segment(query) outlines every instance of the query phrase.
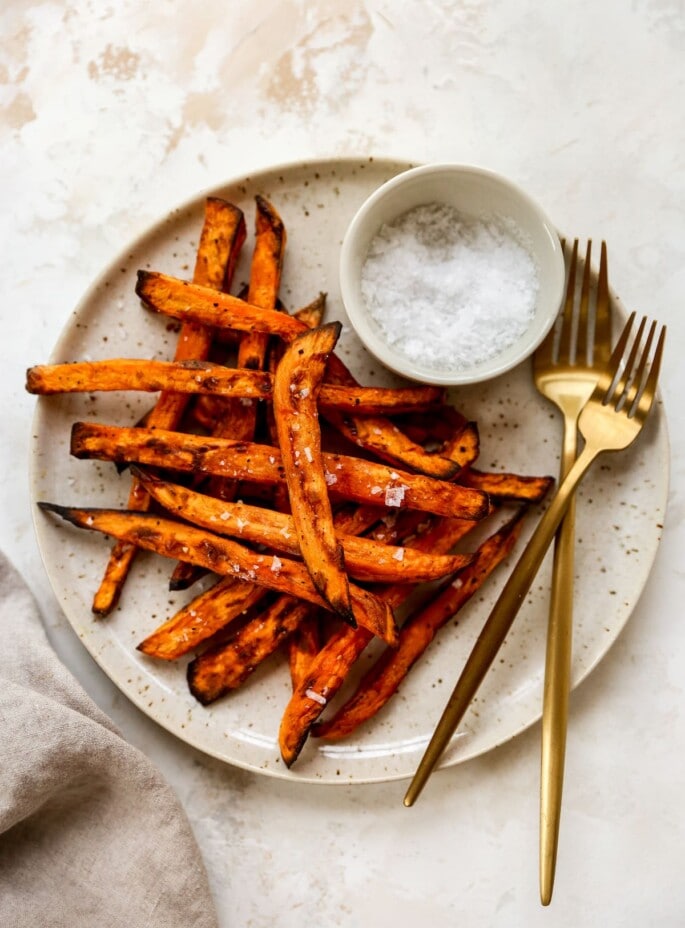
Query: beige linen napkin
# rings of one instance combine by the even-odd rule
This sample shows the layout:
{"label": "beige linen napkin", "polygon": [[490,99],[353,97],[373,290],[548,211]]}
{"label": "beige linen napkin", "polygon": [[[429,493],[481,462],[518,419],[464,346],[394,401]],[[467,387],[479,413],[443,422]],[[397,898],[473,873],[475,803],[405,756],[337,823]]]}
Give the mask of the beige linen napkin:
{"label": "beige linen napkin", "polygon": [[145,756],[125,742],[111,721],[98,709],[55,656],[43,631],[35,602],[19,576],[0,553],[0,868],[0,927],[7,928],[216,928],[217,922],[205,872],[188,821],[174,794]]}

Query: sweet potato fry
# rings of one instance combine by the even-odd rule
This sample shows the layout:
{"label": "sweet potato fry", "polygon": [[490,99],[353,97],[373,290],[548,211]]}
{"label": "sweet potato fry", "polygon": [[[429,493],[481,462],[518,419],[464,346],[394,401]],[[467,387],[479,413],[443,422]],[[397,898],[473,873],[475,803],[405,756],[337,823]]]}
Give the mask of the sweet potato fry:
{"label": "sweet potato fry", "polygon": [[427,414],[416,415],[409,414],[400,418],[398,425],[411,439],[421,445],[440,443],[444,445],[460,432],[467,423],[466,417],[454,407],[447,404]]}
{"label": "sweet potato fry", "polygon": [[[468,468],[476,461],[480,450],[480,439],[477,424],[473,422],[466,422],[445,443],[441,451],[440,455],[458,464],[460,469]],[[461,476],[457,481],[462,483]]]}
{"label": "sweet potato fry", "polygon": [[[312,726],[323,712],[327,702],[333,698],[345,681],[352,667],[372,639],[366,629],[341,627],[330,638],[311,662],[307,676],[294,691],[282,717],[279,732],[279,741],[282,757],[288,768],[294,763],[302,749]],[[417,550],[442,552],[449,551],[473,526],[467,520],[445,519],[416,537],[411,543]],[[380,591],[378,595],[393,608],[402,604],[411,594],[411,588],[400,585],[391,585]]]}
{"label": "sweet potato fry", "polygon": [[348,503],[336,509],[334,516],[334,524],[337,532],[349,535],[360,535],[366,532],[378,523],[385,515],[387,510],[381,506]]}
{"label": "sweet potato fry", "polygon": [[532,476],[509,473],[488,473],[469,468],[460,476],[459,481],[462,485],[481,490],[487,493],[494,499],[505,501],[536,503],[540,502],[546,495],[554,484],[554,478],[549,476]]}
{"label": "sweet potato fry", "polygon": [[[231,368],[204,361],[191,361],[170,362],[145,359],[117,359],[35,366],[27,370],[26,387],[28,393],[46,395],[65,393],[131,390],[151,392],[168,391],[180,394],[205,394],[220,397],[235,398],[240,401],[271,398],[274,382],[270,373],[259,370]],[[348,387],[323,384],[319,397],[320,405],[344,412],[354,411],[373,415],[379,412],[393,413],[432,408],[441,399],[442,389],[433,387],[412,387],[404,389],[391,389],[367,387]],[[213,435],[238,440],[252,440],[233,427],[235,418],[228,409],[222,409],[220,420],[213,420]]]}
{"label": "sweet potato fry", "polygon": [[[286,239],[286,232],[282,220],[272,205],[264,198],[258,195],[256,199],[256,233],[251,265],[247,301],[266,310],[274,310],[277,305]],[[257,420],[257,404],[254,397],[244,397],[239,399],[228,399],[212,430],[214,436],[242,440],[254,440]],[[263,333],[252,331],[241,334],[238,347],[237,368],[260,372],[264,369],[269,338]],[[216,477],[210,481],[209,492],[224,499],[232,499],[236,488],[232,482]]]}
{"label": "sweet potato fry", "polygon": [[322,323],[325,312],[327,295],[325,292],[320,292],[311,302],[292,313],[294,317],[310,329],[319,327]]}
{"label": "sweet potato fry", "polygon": [[[203,226],[197,251],[193,277],[194,283],[220,290],[230,286],[241,248],[246,236],[246,231],[243,213],[237,206],[217,197],[208,197],[205,202],[205,213]],[[184,357],[198,357],[198,344],[190,345],[184,341]],[[195,333],[204,340],[211,332]],[[181,332],[181,342],[185,333]]]}
{"label": "sweet potato fry", "polygon": [[274,652],[280,644],[310,617],[316,615],[317,607],[288,596],[281,596],[262,613],[259,617],[237,631],[227,643],[209,649],[189,663],[187,670],[188,685],[193,696],[204,705],[210,704],[228,692],[237,688],[247,679],[260,663]]}
{"label": "sweet potato fry", "polygon": [[[76,457],[132,462],[187,472],[202,472],[273,485],[285,479],[280,452],[270,446],[190,435],[161,429],[145,429],[78,422],[72,428],[71,451]],[[382,504],[397,509],[410,508],[441,515],[476,520],[483,518],[488,512],[488,496],[480,491],[416,474],[395,471],[388,466],[341,455],[324,453],[325,476],[329,489],[341,498],[363,503]]]}
{"label": "sweet potato fry", "polygon": [[[179,657],[194,650],[258,600],[252,598],[252,592],[257,596],[266,596],[266,589],[229,577],[224,577],[210,589],[196,597],[148,637],[141,645],[141,650],[151,656],[167,659]],[[279,644],[283,633],[278,624],[271,627],[276,638],[269,651],[268,635],[265,629],[272,606],[266,612],[259,615],[240,631],[242,645],[239,649],[233,648],[235,658],[239,654],[254,654],[249,644],[251,629],[260,637],[260,659],[267,657]],[[378,511],[373,507],[349,507],[336,513],[333,520],[337,531],[344,534],[360,534],[372,526],[378,519]]]}
{"label": "sweet potato fry", "polygon": [[[225,410],[225,401],[219,398],[202,395],[197,400],[193,408],[193,415],[197,423],[211,434],[214,434],[219,418]],[[321,324],[325,310],[326,294],[321,292],[312,302],[293,313],[294,317],[304,323],[307,328],[314,328]],[[270,345],[269,360],[269,373],[275,373],[278,359],[282,354],[282,342],[276,340]],[[269,412],[271,407],[266,407]]]}
{"label": "sweet potato fry", "polygon": [[[379,417],[377,413],[391,414],[400,411],[399,406],[394,410],[380,407],[375,411],[365,408],[350,406],[346,407],[342,404],[326,406],[323,396],[320,403],[323,413],[331,424],[351,442],[387,461],[400,464],[422,474],[444,480],[451,480],[458,472],[461,466],[456,462],[438,454],[429,454],[419,445],[413,442],[395,425],[387,419]],[[364,415],[346,415],[351,412],[364,413]]]}
{"label": "sweet potato fry", "polygon": [[267,593],[266,588],[229,577],[223,578],[204,594],[180,610],[139,644],[137,649],[150,656],[165,660],[173,660],[182,656],[244,613],[262,599]]}
{"label": "sweet potato fry", "polygon": [[[275,311],[263,310],[246,302],[225,294],[217,296],[206,288],[198,287],[185,281],[155,272],[139,271],[137,293],[150,309],[181,319],[191,318],[207,325],[231,327],[246,332],[255,331],[279,336],[285,341],[290,341],[306,329],[305,324],[293,317]],[[433,456],[423,456],[417,446],[407,450],[413,456],[406,460],[398,439],[384,443],[383,456],[412,468],[419,472],[446,478],[454,472],[451,464],[436,461]],[[329,361],[328,370],[330,375],[342,363],[333,355]],[[438,474],[435,469],[441,466],[443,470]]]}
{"label": "sweet potato fry", "polygon": [[[286,231],[281,218],[271,203],[261,196],[256,195],[256,231],[255,246],[251,265],[250,280],[247,301],[252,304],[267,309],[275,308],[279,290],[286,240]],[[238,366],[255,370],[264,368],[268,337],[258,332],[251,332],[244,335],[240,343],[238,355]]]}
{"label": "sweet potato fry", "polygon": [[[271,339],[267,362],[267,368],[274,378],[285,349],[284,343],[276,339]],[[273,506],[278,512],[291,513],[291,506],[287,485],[281,484],[273,487]],[[267,433],[272,444],[278,446],[278,434],[273,403],[265,405],[265,416]],[[309,329],[317,328],[321,323],[325,303],[325,299],[320,301],[320,313],[315,307],[310,314],[305,310],[300,319]]]}
{"label": "sweet potato fry", "polygon": [[225,367],[208,362],[196,360],[173,362],[144,359],[117,359],[36,366],[28,370],[26,388],[29,393],[46,395],[62,393],[131,390],[154,392],[165,390],[188,394],[200,393],[256,399],[271,396],[271,376],[266,372]]}
{"label": "sweet potato fry", "polygon": [[[404,388],[352,387],[338,386],[323,383],[319,396],[319,405],[326,409],[331,409],[344,414],[354,413],[359,415],[354,418],[354,431],[350,427],[349,435],[356,434],[355,443],[382,456],[397,458],[399,454],[411,454],[405,442],[401,443],[401,434],[393,429],[391,434],[397,438],[392,440],[383,428],[379,435],[372,430],[380,428],[378,421],[387,422],[376,418],[370,421],[367,429],[361,416],[395,415],[410,410],[419,411],[432,409],[442,401],[442,389],[430,386],[415,386]],[[433,475],[446,480],[456,471],[451,461],[443,461],[441,466],[432,467]]]}
{"label": "sweet potato fry", "polygon": [[365,629],[342,627],[331,635],[326,644],[312,660],[307,673],[293,692],[283,714],[279,729],[279,745],[282,758],[287,767],[291,767],[300,754],[312,727],[324,710],[328,702],[341,688],[351,668],[372,639]]}
{"label": "sweet potato fry", "polygon": [[[199,242],[193,278],[195,283],[218,291],[230,285],[236,264],[246,236],[244,217],[242,211],[232,204],[217,198],[206,199],[204,222]],[[200,324],[189,321],[183,324],[179,333],[175,356],[176,361],[207,359],[212,339],[212,329]],[[175,428],[179,423],[187,404],[187,397],[174,392],[162,393],[153,411],[148,424],[152,427]]]}
{"label": "sweet potato fry", "polygon": [[311,662],[320,649],[321,645],[321,626],[318,613],[312,612],[301,621],[287,640],[286,644],[292,689],[296,689],[308,673]]}
{"label": "sweet potato fry", "polygon": [[[229,285],[245,235],[245,225],[242,211],[231,204],[217,198],[208,198],[205,204],[205,216],[198,249],[193,279],[211,293]],[[135,555],[136,548],[118,543],[113,548],[102,580],[93,600],[92,609],[95,615],[106,616],[116,605]],[[184,321],[179,334],[175,357],[177,361],[206,358],[211,344],[211,330],[191,319]],[[187,404],[188,396],[165,391],[159,398],[148,420],[148,426],[173,429],[179,425]],[[134,482],[129,495],[128,505],[130,509],[146,510],[149,502],[141,487]]]}
{"label": "sweet potato fry", "polygon": [[[207,568],[217,573],[241,579],[312,602],[325,608],[330,607],[316,590],[305,567],[299,563],[289,559],[255,553],[233,541],[198,528],[158,517],[150,513],[124,512],[117,510],[64,507],[49,503],[38,503],[41,509],[53,512],[77,526],[105,533],[126,542],[178,560],[183,559]],[[396,641],[397,631],[392,610],[367,590],[350,585],[350,592],[356,620],[391,645]]]}
{"label": "sweet potato fry", "polygon": [[183,321],[188,320],[219,328],[229,328],[244,332],[255,332],[278,336],[288,342],[307,329],[306,325],[293,317],[273,309],[264,309],[226,293],[219,293],[210,288],[157,272],[139,270],[136,293],[150,309]]}
{"label": "sweet potato fry", "polygon": [[333,323],[308,331],[289,344],[280,361],[274,379],[273,404],[274,416],[298,546],[316,589],[333,610],[349,623],[355,625],[343,548],[334,531],[332,511],[325,474],[318,417],[317,400],[328,358],[340,336],[341,324]]}
{"label": "sweet potato fry", "polygon": [[316,736],[334,741],[347,736],[378,712],[397,690],[413,665],[425,651],[439,629],[457,613],[482,585],[495,568],[509,555],[521,531],[523,507],[511,520],[479,546],[474,562],[462,571],[455,581],[441,590],[437,596],[411,616],[400,628],[400,645],[390,653],[386,650],[362,679],[355,693],[331,718],[316,723],[311,732]]}
{"label": "sweet potato fry", "polygon": [[[196,525],[217,533],[237,538],[246,543],[265,546],[278,552],[296,556],[301,554],[293,516],[275,511],[242,503],[231,503],[201,494],[185,487],[164,481],[153,475],[133,467],[133,472],[153,498],[171,513]],[[392,546],[369,538],[359,538],[344,532],[334,531],[335,537],[343,547],[346,565],[351,576],[358,580],[370,582],[422,582],[438,579],[462,568],[472,559],[469,555],[436,555],[419,552],[409,548]]]}
{"label": "sweet potato fry", "polygon": [[[457,469],[452,462],[433,454],[427,454],[424,449],[409,438],[390,420],[375,414],[372,420],[356,415],[360,410],[351,409],[349,415],[341,413],[340,409],[325,409],[326,419],[344,436],[353,443],[379,456],[381,459],[419,473],[439,479],[452,479]],[[337,356],[331,355],[327,367],[326,382],[338,386],[353,387],[358,386],[356,379]]]}
{"label": "sweet potato fry", "polygon": [[[327,295],[321,291],[314,301],[295,312],[293,316],[305,325],[307,330],[316,329],[322,325]],[[275,339],[270,342],[267,363],[267,368],[271,374],[275,375],[278,366],[286,347],[282,341]],[[278,443],[274,431],[274,444]]]}
{"label": "sweet potato fry", "polygon": [[188,589],[201,578],[206,575],[207,571],[195,565],[189,564],[183,561],[179,561],[174,567],[169,578],[168,589],[172,592],[184,591]]}

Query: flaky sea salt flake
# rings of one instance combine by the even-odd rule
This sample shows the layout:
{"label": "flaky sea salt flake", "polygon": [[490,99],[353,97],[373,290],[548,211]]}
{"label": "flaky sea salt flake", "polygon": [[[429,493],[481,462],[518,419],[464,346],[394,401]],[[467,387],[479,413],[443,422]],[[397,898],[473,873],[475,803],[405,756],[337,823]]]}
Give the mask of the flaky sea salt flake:
{"label": "flaky sea salt flake", "polygon": [[405,492],[407,488],[403,485],[399,485],[395,486],[387,486],[385,493],[385,505],[389,507],[400,507],[404,500]]}
{"label": "flaky sea salt flake", "polygon": [[325,706],[327,703],[327,699],[323,696],[311,688],[306,690],[305,695],[310,699],[322,706]]}

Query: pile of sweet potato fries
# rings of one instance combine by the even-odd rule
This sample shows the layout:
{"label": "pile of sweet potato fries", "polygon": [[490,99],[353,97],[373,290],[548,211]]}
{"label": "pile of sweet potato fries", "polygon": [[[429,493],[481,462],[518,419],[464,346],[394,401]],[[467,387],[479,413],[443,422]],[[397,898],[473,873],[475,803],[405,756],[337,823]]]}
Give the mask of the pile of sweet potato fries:
{"label": "pile of sweet potato fries", "polygon": [[[126,510],[39,505],[80,527],[105,533],[116,540],[93,602],[93,613],[103,618],[116,606],[137,549],[147,549],[174,560],[171,589],[188,589],[202,573],[212,572],[217,581],[137,645],[150,658],[169,661],[193,654],[186,672],[191,693],[205,706],[240,686],[262,661],[281,648],[288,653],[293,693],[284,710],[279,737],[282,758],[290,767],[310,734],[330,739],[345,737],[384,706],[435,635],[473,595],[515,544],[527,506],[544,498],[552,479],[475,470],[479,447],[477,427],[446,403],[442,389],[418,385],[398,389],[361,387],[334,351],[341,329],[338,323],[322,324],[325,295],[290,315],[278,301],[286,240],[285,226],[271,203],[258,196],[249,285],[236,297],[229,292],[246,231],[242,210],[218,198],[208,198],[192,283],[156,272],[139,271],[136,292],[147,308],[181,321],[174,360],[120,359],[37,366],[27,371],[27,389],[34,394],[130,390],[160,393],[144,420],[128,428],[82,421],[72,425],[71,454],[130,466],[131,488]],[[349,700],[330,717],[319,719],[374,636],[387,645]],[[513,515],[467,553],[452,553],[472,529],[497,510],[513,504]],[[425,595],[398,627],[396,612],[411,597],[415,603],[418,584]]]}

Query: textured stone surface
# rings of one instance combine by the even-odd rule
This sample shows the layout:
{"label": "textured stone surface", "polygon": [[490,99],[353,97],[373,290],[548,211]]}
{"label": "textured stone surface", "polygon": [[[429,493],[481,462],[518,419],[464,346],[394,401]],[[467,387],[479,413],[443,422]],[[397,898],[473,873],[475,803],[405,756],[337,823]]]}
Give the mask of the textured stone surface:
{"label": "textured stone surface", "polygon": [[[685,745],[682,705],[685,662],[679,615],[683,595],[683,393],[684,185],[685,12],[677,0],[563,4],[448,2],[235,1],[230,4],[14,1],[0,11],[0,118],[2,381],[4,392],[0,545],[26,576],[40,600],[51,639],[60,655],[104,710],[163,770],[188,810],[206,859],[222,924],[260,926],[493,925],[677,925],[685,910],[680,865],[684,840],[681,774]],[[609,242],[611,280],[626,305],[670,323],[663,387],[673,451],[671,498],[665,535],[648,587],[618,643],[573,697],[561,849],[553,913],[542,912],[537,901],[538,728],[479,759],[436,775],[414,810],[401,807],[404,784],[326,788],[275,781],[215,763],[170,737],[133,708],[92,662],[60,613],[45,577],[33,536],[26,473],[33,399],[23,393],[24,368],[47,358],[75,303],[101,268],[147,225],[196,192],[271,164],[325,156],[389,155],[412,159],[474,162],[504,173],[528,190],[566,233]]]}

